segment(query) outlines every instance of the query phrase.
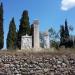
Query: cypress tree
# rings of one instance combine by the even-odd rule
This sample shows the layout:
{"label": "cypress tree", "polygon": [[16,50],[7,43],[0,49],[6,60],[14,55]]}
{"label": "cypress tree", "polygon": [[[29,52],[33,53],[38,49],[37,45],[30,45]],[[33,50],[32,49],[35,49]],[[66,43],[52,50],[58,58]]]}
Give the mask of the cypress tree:
{"label": "cypress tree", "polygon": [[73,41],[69,39],[69,35],[70,37],[69,32],[67,21],[66,19],[65,21],[65,37],[64,35],[65,41],[65,45],[66,49],[68,47],[70,47],[68,48],[73,47]]}
{"label": "cypress tree", "polygon": [[16,34],[16,27],[15,22],[13,17],[11,21],[10,21],[8,34],[7,37],[7,49],[16,49],[16,39],[17,41],[16,37],[17,39]]}
{"label": "cypress tree", "polygon": [[71,47],[72,46],[72,42],[69,38],[69,31],[68,27],[67,20],[65,20],[65,26],[61,26],[60,33],[60,45],[64,45],[66,47]]}
{"label": "cypress tree", "polygon": [[64,41],[64,36],[65,30],[63,25],[61,25],[60,30],[60,44],[62,45],[63,44],[65,40]]}
{"label": "cypress tree", "polygon": [[1,2],[0,9],[0,49],[2,49],[4,44],[4,37],[3,24],[3,4]]}
{"label": "cypress tree", "polygon": [[24,10],[21,18],[20,23],[18,34],[18,48],[21,48],[21,38],[22,36],[27,34],[30,35],[30,25],[29,20],[28,11],[26,10]]}
{"label": "cypress tree", "polygon": [[68,39],[69,37],[69,32],[68,27],[67,20],[65,20],[65,38]]}

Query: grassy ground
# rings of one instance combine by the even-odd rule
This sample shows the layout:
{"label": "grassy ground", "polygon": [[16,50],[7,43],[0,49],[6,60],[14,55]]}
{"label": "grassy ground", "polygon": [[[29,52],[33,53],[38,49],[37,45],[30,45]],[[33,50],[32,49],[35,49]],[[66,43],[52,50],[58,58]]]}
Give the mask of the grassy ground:
{"label": "grassy ground", "polygon": [[56,55],[69,54],[75,54],[75,48],[66,48],[68,49],[63,48],[65,49],[61,48],[59,49],[55,50],[57,49],[53,49],[53,51],[50,51],[50,48],[49,50],[39,51],[41,52],[28,51],[24,50],[26,51],[22,50],[24,51],[20,50],[12,50],[4,51],[0,51],[0,55],[19,55],[23,54],[28,55],[47,55],[51,54],[52,55]]}

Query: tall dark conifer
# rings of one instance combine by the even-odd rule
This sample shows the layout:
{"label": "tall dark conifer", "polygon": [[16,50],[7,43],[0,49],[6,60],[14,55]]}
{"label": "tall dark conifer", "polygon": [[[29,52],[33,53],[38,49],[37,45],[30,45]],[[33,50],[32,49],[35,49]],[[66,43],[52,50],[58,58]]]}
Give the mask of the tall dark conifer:
{"label": "tall dark conifer", "polygon": [[4,37],[3,24],[3,4],[1,2],[0,9],[0,49],[2,49],[4,44]]}
{"label": "tall dark conifer", "polygon": [[17,45],[18,43],[18,48],[21,48],[21,38],[22,36],[27,34],[30,35],[30,25],[29,20],[28,11],[26,10],[24,10],[21,18],[20,23],[18,34],[18,38]]}
{"label": "tall dark conifer", "polygon": [[13,17],[12,20],[10,22],[9,27],[9,31],[7,37],[7,49],[16,49],[16,39],[17,41],[16,37],[17,39],[16,27],[15,22]]}
{"label": "tall dark conifer", "polygon": [[61,44],[64,43],[64,38],[65,30],[63,25],[61,25],[60,30],[60,42]]}
{"label": "tall dark conifer", "polygon": [[69,32],[68,27],[67,20],[65,20],[65,38],[68,39],[69,37]]}
{"label": "tall dark conifer", "polygon": [[72,47],[73,46],[73,42],[69,39],[70,34],[69,36],[69,31],[68,27],[67,20],[65,20],[65,25],[63,26],[61,26],[60,35],[60,45],[64,45],[67,49],[67,47]]}

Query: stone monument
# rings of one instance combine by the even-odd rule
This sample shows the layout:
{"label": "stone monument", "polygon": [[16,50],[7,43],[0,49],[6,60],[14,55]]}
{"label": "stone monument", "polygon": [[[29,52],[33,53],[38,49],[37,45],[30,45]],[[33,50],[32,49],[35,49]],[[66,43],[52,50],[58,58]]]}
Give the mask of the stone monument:
{"label": "stone monument", "polygon": [[50,48],[50,44],[48,32],[43,33],[42,36],[43,34],[42,41],[43,39],[42,44],[44,46],[40,47],[40,43],[41,43],[40,39],[39,26],[39,21],[38,20],[34,20],[33,25],[32,23],[31,28],[32,32],[31,30],[31,36],[28,36],[26,33],[26,35],[21,37],[21,47],[22,51],[24,49],[33,49],[35,51],[39,51],[43,48]]}
{"label": "stone monument", "polygon": [[44,43],[43,41],[44,45],[44,48],[50,48],[50,45],[49,36],[48,32],[45,32],[43,37]]}
{"label": "stone monument", "polygon": [[35,49],[40,48],[40,44],[39,35],[39,21],[38,20],[34,20],[33,25],[33,37],[34,35],[33,42],[33,48],[37,48]]}
{"label": "stone monument", "polygon": [[32,47],[32,36],[28,36],[27,34],[24,36],[22,36],[21,41],[21,47],[22,51],[24,49],[31,49]]}

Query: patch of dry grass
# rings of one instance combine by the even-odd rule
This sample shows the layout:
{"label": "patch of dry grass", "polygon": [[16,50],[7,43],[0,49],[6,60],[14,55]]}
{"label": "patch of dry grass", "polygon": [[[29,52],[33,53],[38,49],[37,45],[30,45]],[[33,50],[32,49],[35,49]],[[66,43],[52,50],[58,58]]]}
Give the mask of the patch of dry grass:
{"label": "patch of dry grass", "polygon": [[34,56],[39,56],[52,55],[56,55],[69,54],[67,55],[71,54],[75,54],[75,49],[69,48],[65,49],[61,48],[59,50],[55,50],[52,52],[51,52],[48,50],[44,51],[46,50],[38,52],[32,51],[22,51],[14,50],[10,51],[12,50],[6,51],[0,51],[0,55],[17,55],[21,56],[22,55],[27,56],[36,55]]}

